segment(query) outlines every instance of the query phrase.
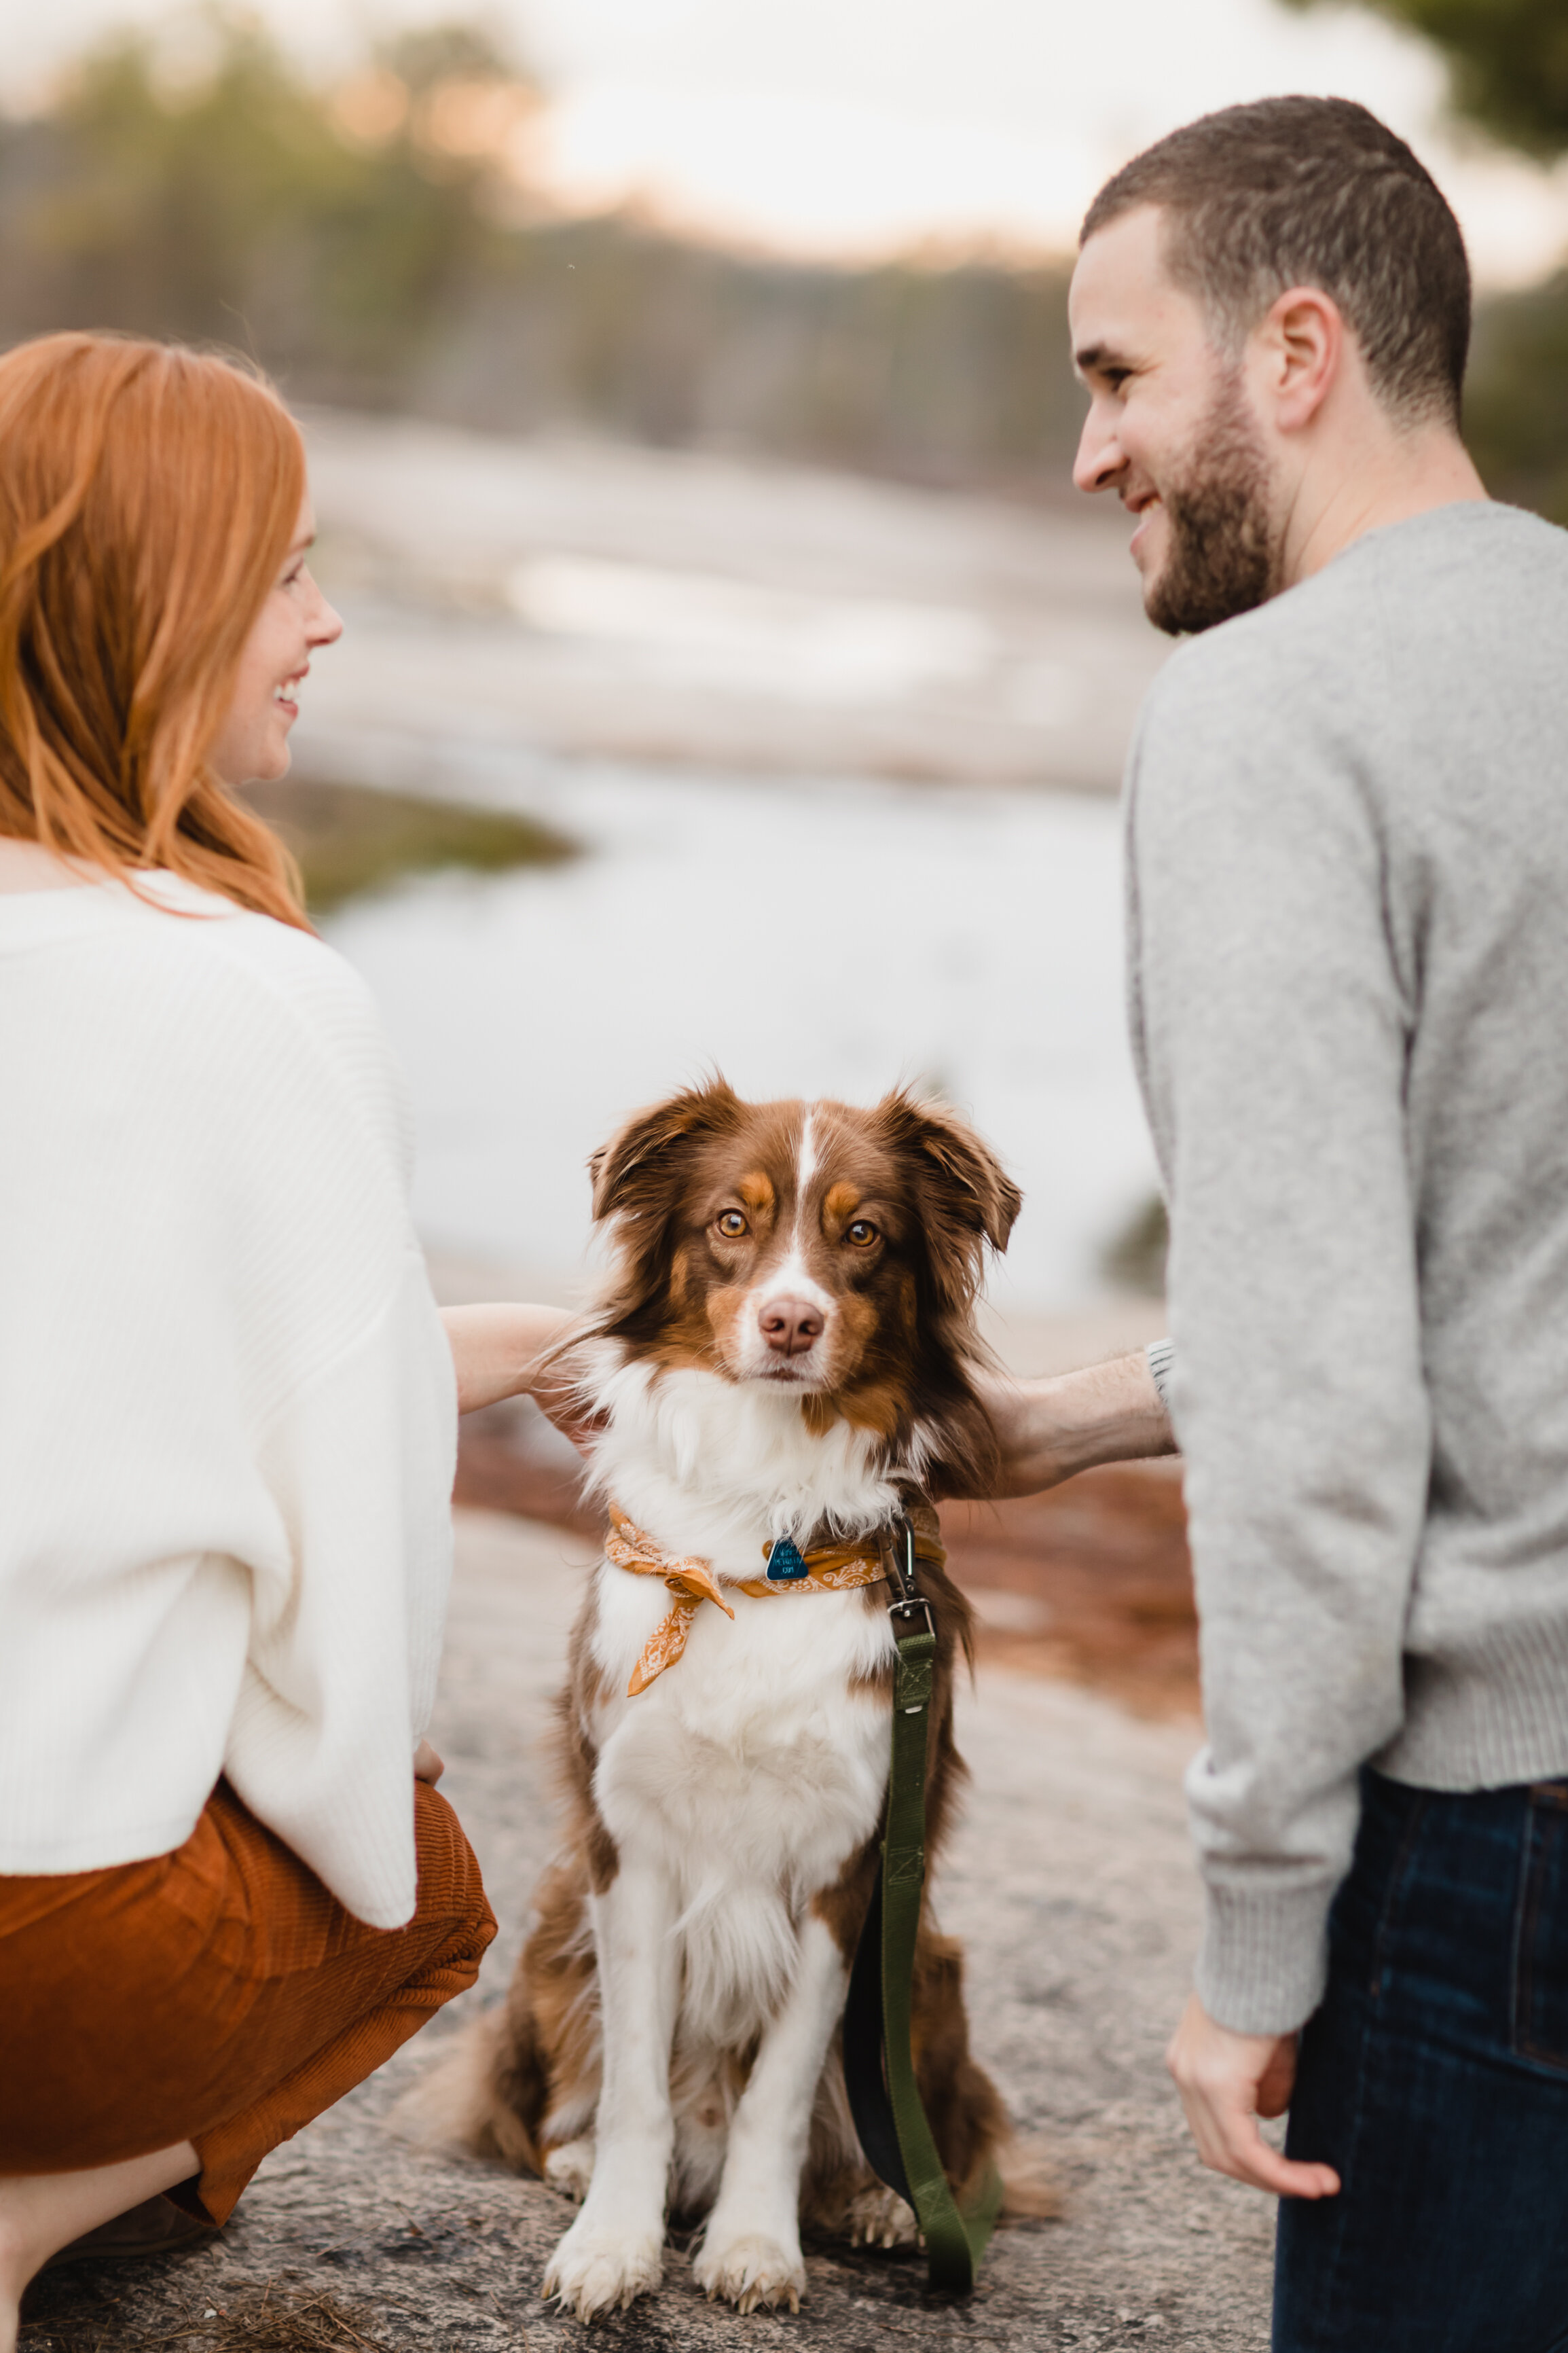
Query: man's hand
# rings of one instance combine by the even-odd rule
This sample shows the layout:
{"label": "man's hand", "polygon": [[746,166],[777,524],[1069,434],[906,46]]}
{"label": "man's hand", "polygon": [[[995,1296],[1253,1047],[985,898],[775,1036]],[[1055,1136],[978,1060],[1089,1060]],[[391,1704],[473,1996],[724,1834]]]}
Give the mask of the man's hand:
{"label": "man's hand", "polygon": [[1202,2161],[1214,2169],[1272,2193],[1315,2200],[1338,2193],[1339,2176],[1328,2165],[1288,2160],[1269,2147],[1259,2133],[1258,2117],[1280,2116],[1289,2106],[1296,2069],[1296,2035],[1263,2036],[1237,2033],[1211,2021],[1194,1992],[1168,2048],[1165,2062],[1174,2080]]}
{"label": "man's hand", "polygon": [[1020,1496],[1037,1493],[1099,1463],[1169,1454],[1175,1451],[1173,1434],[1142,1351],[1060,1376],[1025,1381],[996,1375],[982,1376],[975,1384],[995,1429],[1002,1459],[995,1497]]}

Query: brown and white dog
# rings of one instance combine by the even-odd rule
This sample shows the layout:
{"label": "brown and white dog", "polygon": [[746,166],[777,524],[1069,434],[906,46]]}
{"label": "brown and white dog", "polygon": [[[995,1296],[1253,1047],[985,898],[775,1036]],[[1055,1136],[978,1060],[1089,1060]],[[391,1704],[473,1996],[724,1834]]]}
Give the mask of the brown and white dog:
{"label": "brown and white dog", "polygon": [[[837,2041],[848,1972],[873,1883],[887,1782],[894,1650],[885,1582],[810,1591],[770,1589],[762,1574],[769,1542],[850,1546],[931,1495],[986,1491],[996,1440],[971,1377],[982,1356],[973,1316],[984,1245],[1004,1249],[1021,1198],[990,1151],[953,1115],[896,1092],[870,1110],[828,1102],[746,1104],[720,1080],[635,1116],[593,1160],[595,1217],[610,1222],[616,1254],[610,1287],[574,1355],[601,1428],[591,1474],[623,1532],[597,1569],[576,1625],[559,1728],[570,1815],[564,1848],[537,1893],[537,1917],[466,2120],[468,2139],[583,2199],[543,2284],[584,2319],[658,2284],[668,2211],[708,2215],[694,2272],[711,2297],[799,2308],[802,2219],[863,2241],[913,2237],[913,2217],[866,2164],[847,2106]],[[1005,2131],[1001,2100],[968,2052],[960,1953],[926,1918],[917,1956],[914,2041],[922,2095],[946,2171],[961,2195],[979,2180]],[[940,1634],[929,1788],[931,1847],[939,1847],[962,1773],[952,1733],[952,1669],[969,1641],[968,1607],[941,1567],[920,1570]],[[686,1639],[669,1658],[671,1609]]]}

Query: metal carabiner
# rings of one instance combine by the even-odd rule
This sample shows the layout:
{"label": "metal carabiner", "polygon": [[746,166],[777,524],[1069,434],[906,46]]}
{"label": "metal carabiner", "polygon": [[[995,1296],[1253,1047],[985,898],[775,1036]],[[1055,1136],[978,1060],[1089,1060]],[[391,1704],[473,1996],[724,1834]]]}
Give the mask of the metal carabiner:
{"label": "metal carabiner", "polygon": [[[888,1581],[895,1595],[889,1605],[889,1616],[897,1631],[916,1631],[923,1619],[924,1630],[935,1636],[934,1618],[928,1600],[920,1591],[916,1576],[915,1532],[908,1514],[902,1515],[894,1529],[892,1543],[887,1555]],[[900,1546],[904,1556],[901,1562],[897,1556]]]}

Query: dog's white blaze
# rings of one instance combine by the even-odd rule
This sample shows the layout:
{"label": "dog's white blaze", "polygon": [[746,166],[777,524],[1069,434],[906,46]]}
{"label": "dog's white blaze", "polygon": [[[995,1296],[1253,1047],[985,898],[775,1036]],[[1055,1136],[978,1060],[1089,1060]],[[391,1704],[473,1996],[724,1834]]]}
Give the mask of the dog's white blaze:
{"label": "dog's white blaze", "polygon": [[817,1165],[814,1132],[816,1108],[812,1106],[807,1108],[803,1123],[795,1165],[795,1212],[791,1241],[792,1255],[798,1255],[801,1250],[809,1183]]}
{"label": "dog's white blaze", "polygon": [[[603,2232],[623,2233],[628,2268],[646,2262],[647,2216],[670,2186],[688,2198],[719,2192],[701,2258],[703,2284],[732,2282],[737,2263],[758,2263],[782,2293],[799,2288],[798,2181],[824,2059],[844,1997],[843,1960],[809,1904],[876,1828],[889,1761],[886,1707],[863,1686],[892,1651],[886,1612],[866,1609],[861,1593],[731,1595],[734,1621],[710,1602],[695,1613],[683,1657],[634,1699],[626,1687],[643,1646],[671,1604],[663,1581],[600,1565],[594,1653],[605,1690],[595,1714],[596,1803],[622,1858],[621,1875],[595,1906],[605,2066],[590,2199],[559,2250],[552,2274],[563,2286],[603,2260]],[[616,1366],[606,1351],[594,1390],[614,1416],[595,1455],[595,1482],[670,1551],[703,1556],[727,1582],[758,1577],[767,1538],[805,1533],[827,1516],[849,1535],[879,1524],[897,1504],[895,1492],[873,1468],[874,1441],[840,1423],[820,1439],[806,1435],[795,1399],[694,1370],[653,1377],[646,1365]],[[727,2058],[762,2038],[740,2105],[727,2087]]]}

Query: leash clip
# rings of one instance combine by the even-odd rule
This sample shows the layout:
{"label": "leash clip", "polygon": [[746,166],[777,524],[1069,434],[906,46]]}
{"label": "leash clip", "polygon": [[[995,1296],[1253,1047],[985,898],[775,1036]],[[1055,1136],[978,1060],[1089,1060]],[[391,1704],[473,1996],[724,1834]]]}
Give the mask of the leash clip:
{"label": "leash clip", "polygon": [[934,1618],[928,1599],[919,1591],[915,1569],[915,1532],[907,1514],[898,1522],[886,1556],[888,1581],[894,1594],[889,1612],[897,1634],[923,1631],[935,1637]]}

